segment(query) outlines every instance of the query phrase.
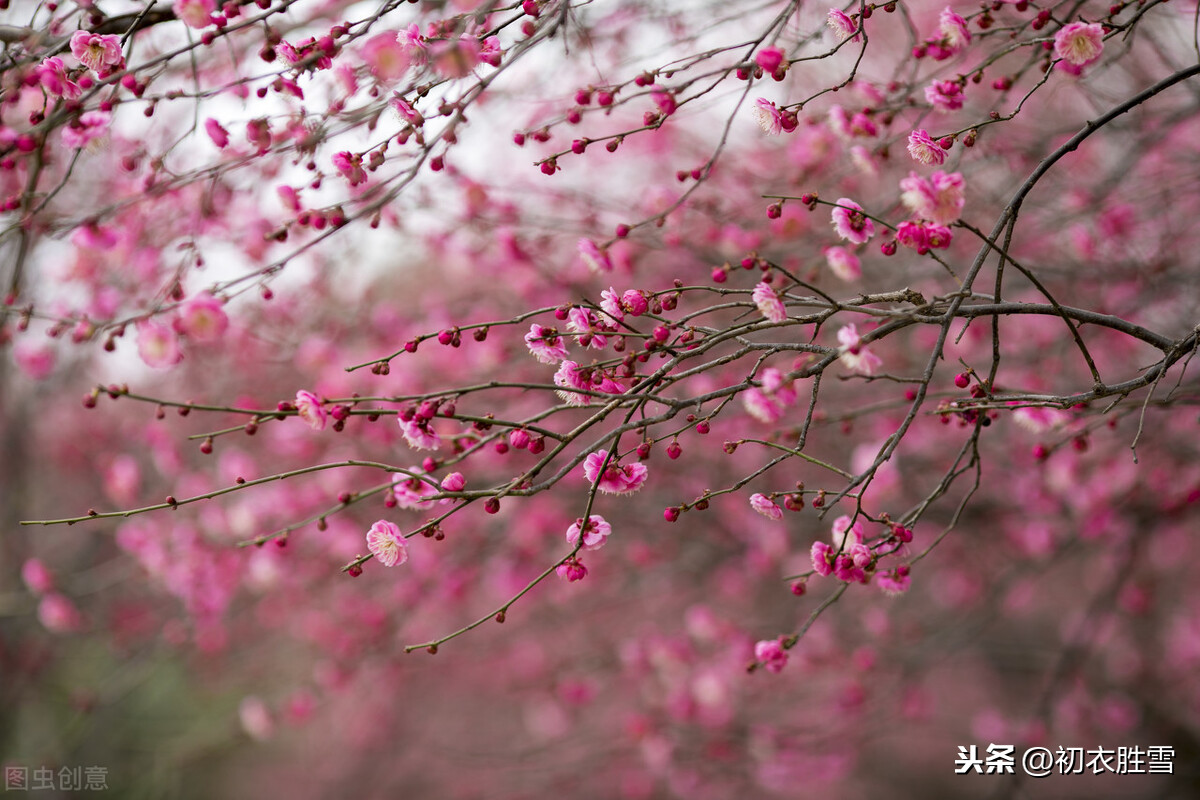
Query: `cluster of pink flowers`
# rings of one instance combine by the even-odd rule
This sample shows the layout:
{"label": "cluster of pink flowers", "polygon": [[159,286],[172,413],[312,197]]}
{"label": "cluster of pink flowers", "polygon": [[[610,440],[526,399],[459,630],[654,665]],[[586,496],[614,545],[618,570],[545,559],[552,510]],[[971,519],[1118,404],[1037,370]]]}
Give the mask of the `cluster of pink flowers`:
{"label": "cluster of pink flowers", "polygon": [[948,227],[925,221],[918,222],[906,221],[898,226],[896,240],[902,245],[923,255],[932,249],[945,249],[952,243],[952,232]]}
{"label": "cluster of pink flowers", "polygon": [[860,523],[851,524],[850,517],[842,516],[835,521],[832,533],[833,544],[819,541],[813,543],[811,553],[814,570],[822,576],[832,575],[845,582],[868,583],[868,570],[872,570],[875,558],[871,550],[863,541],[863,531]]}
{"label": "cluster of pink flowers", "polygon": [[619,465],[615,456],[601,474],[601,469],[609,454],[607,450],[599,450],[588,455],[583,466],[585,476],[588,482],[596,485],[600,491],[611,494],[628,494],[641,490],[648,476],[648,469],[644,464],[638,463]]}
{"label": "cluster of pink flowers", "polygon": [[602,349],[608,344],[608,337],[617,331],[616,321],[603,312],[598,312],[579,306],[575,306],[568,311],[567,327],[577,335],[576,340],[580,346]]}
{"label": "cluster of pink flowers", "polygon": [[564,359],[553,379],[555,384],[561,388],[555,391],[566,403],[576,406],[590,405],[593,399],[590,395],[579,393],[583,391],[599,392],[606,394],[622,394],[626,389],[603,370],[596,368],[586,368],[574,361]]}
{"label": "cluster of pink flowers", "polygon": [[614,288],[610,288],[601,292],[600,308],[614,320],[619,321],[624,320],[626,314],[636,317],[646,313],[649,308],[649,303],[644,292],[636,290],[628,290],[619,295]]}
{"label": "cluster of pink flowers", "polygon": [[811,548],[811,557],[814,571],[823,576],[831,576],[848,583],[869,583],[874,578],[881,591],[894,595],[907,591],[911,584],[910,567],[904,563],[886,571],[876,573],[880,557],[894,553],[913,538],[912,531],[901,525],[888,521],[890,535],[884,542],[890,549],[873,551],[866,543],[862,523],[858,521],[851,522],[850,516],[841,516],[832,524],[831,543],[820,541],[814,542]]}

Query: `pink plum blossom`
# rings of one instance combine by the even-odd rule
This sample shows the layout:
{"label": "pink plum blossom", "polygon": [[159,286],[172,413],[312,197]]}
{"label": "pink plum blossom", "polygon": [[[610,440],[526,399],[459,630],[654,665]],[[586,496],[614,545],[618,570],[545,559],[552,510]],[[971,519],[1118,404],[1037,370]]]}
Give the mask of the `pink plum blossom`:
{"label": "pink plum blossom", "polygon": [[765,368],[758,377],[763,388],[752,387],[742,393],[743,404],[748,414],[761,422],[773,424],[780,420],[786,407],[794,403],[796,398],[795,391],[790,383],[785,381],[783,373],[774,368]]}
{"label": "pink plum blossom", "polygon": [[176,334],[169,328],[151,320],[141,320],[136,325],[138,334],[137,343],[139,355],[148,366],[158,369],[169,367],[178,363],[183,357]]}
{"label": "pink plum blossom", "polygon": [[753,510],[765,517],[775,521],[780,521],[783,517],[783,513],[782,509],[765,495],[759,493],[755,493],[748,499]]}
{"label": "pink plum blossom", "polygon": [[238,717],[243,730],[253,739],[260,742],[267,741],[274,737],[275,729],[275,723],[266,704],[261,698],[252,695],[243,698],[238,707]]}
{"label": "pink plum blossom", "polygon": [[864,539],[864,531],[861,521],[851,522],[850,516],[844,515],[835,519],[831,530],[834,550],[845,550],[852,545],[861,544]]}
{"label": "pink plum blossom", "polygon": [[387,567],[405,563],[408,557],[407,544],[398,526],[391,522],[383,520],[379,520],[372,525],[366,535],[367,546],[371,554],[382,564]]}
{"label": "pink plum blossom", "polygon": [[40,84],[49,94],[62,97],[68,100],[78,99],[82,92],[81,87],[70,79],[63,61],[57,57],[48,57],[42,62],[37,71]]}
{"label": "pink plum blossom", "polygon": [[755,287],[752,293],[752,299],[761,314],[769,321],[773,323],[782,323],[787,317],[787,311],[784,302],[770,285],[764,282],[760,282]]}
{"label": "pink plum blossom", "polygon": [[212,23],[212,16],[216,8],[215,0],[176,0],[172,7],[176,17],[182,21],[189,27],[196,29],[203,29]]}
{"label": "pink plum blossom", "polygon": [[576,362],[569,360],[563,360],[553,378],[555,384],[561,388],[556,392],[568,405],[579,406],[589,405],[592,400],[591,396],[574,391],[570,389],[592,391],[592,383],[584,377],[582,369]]}
{"label": "pink plum blossom", "polygon": [[780,420],[784,410],[782,405],[771,398],[757,388],[751,388],[742,393],[742,401],[746,412],[756,419],[767,424],[774,424]]}
{"label": "pink plum blossom", "polygon": [[564,360],[554,376],[554,383],[561,388],[556,392],[568,404],[578,406],[590,405],[593,399],[590,395],[582,394],[575,390],[593,391],[608,394],[619,394],[624,392],[624,387],[610,377],[597,370],[589,370],[570,360]]}
{"label": "pink plum blossom", "polygon": [[898,595],[908,591],[911,585],[910,568],[906,565],[899,565],[895,569],[883,572],[876,576],[876,583],[883,592],[890,595]]}
{"label": "pink plum blossom", "polygon": [[595,273],[610,272],[614,269],[608,254],[589,239],[583,238],[578,241],[577,247],[580,257],[589,270]]}
{"label": "pink plum blossom", "polygon": [[601,309],[613,319],[619,322],[624,319],[625,313],[621,302],[622,296],[613,288],[611,287],[602,291],[600,305]]}
{"label": "pink plum blossom", "polygon": [[425,510],[434,507],[434,501],[428,498],[438,492],[437,488],[429,483],[424,477],[424,471],[414,466],[407,471],[411,474],[398,473],[392,474],[391,498],[395,505],[408,510]]}
{"label": "pink plum blossom", "polygon": [[312,430],[321,431],[325,429],[327,420],[327,415],[320,398],[313,393],[305,390],[299,390],[296,395],[294,404],[297,410],[298,418],[304,421]]}
{"label": "pink plum blossom", "polygon": [[908,138],[907,148],[911,157],[918,162],[925,165],[940,165],[944,163],[947,154],[940,146],[924,129],[918,129],[911,132]]}
{"label": "pink plum blossom", "polygon": [[770,101],[765,98],[759,97],[750,111],[755,121],[764,132],[770,135],[779,135],[782,131],[790,132],[795,130],[798,123],[794,113],[782,110],[776,106],[774,102]]}
{"label": "pink plum blossom", "polygon": [[79,29],[71,36],[70,45],[72,53],[82,64],[90,69],[100,77],[106,77],[125,66],[119,36],[94,34]]}
{"label": "pink plum blossom", "polygon": [[824,253],[829,269],[840,279],[849,283],[861,277],[861,261],[853,252],[843,246],[833,246],[825,248]]}
{"label": "pink plum blossom", "polygon": [[499,38],[495,36],[491,36],[484,39],[479,49],[479,60],[493,67],[499,67],[504,53],[501,47]]}
{"label": "pink plum blossom", "polygon": [[582,518],[577,519],[566,531],[566,540],[572,545],[579,544],[582,530],[582,542],[580,546],[585,549],[594,550],[601,548],[605,543],[612,530],[611,525],[602,517],[598,515],[591,515],[587,524],[585,526]]}
{"label": "pink plum blossom", "polygon": [[348,181],[352,187],[367,181],[367,175],[362,166],[362,156],[353,154],[347,151],[335,153],[331,158],[334,165]]}
{"label": "pink plum blossom", "polygon": [[826,21],[827,25],[839,39],[843,41],[852,37],[857,41],[857,24],[843,10],[836,8],[830,8],[828,12]]}
{"label": "pink plum blossom", "polygon": [[946,6],[939,15],[939,31],[950,55],[957,53],[967,46],[972,40],[971,34],[964,18]]}
{"label": "pink plum blossom", "polygon": [[833,562],[835,550],[829,544],[822,541],[815,541],[811,547],[811,558],[814,570],[821,576],[827,576],[833,573]]}
{"label": "pink plum blossom", "polygon": [[480,43],[477,38],[467,35],[454,40],[440,40],[432,42],[429,47],[430,59],[436,72],[443,78],[461,78],[471,73],[480,61]]}
{"label": "pink plum blossom", "polygon": [[577,335],[576,341],[582,346],[603,349],[607,344],[606,332],[611,332],[616,328],[612,319],[604,320],[593,311],[576,305],[568,311],[567,327]]}
{"label": "pink plum blossom", "polygon": [[872,353],[861,341],[855,325],[849,324],[839,329],[837,337],[840,344],[839,357],[843,364],[852,371],[870,376],[882,363],[881,359]]}
{"label": "pink plum blossom", "polygon": [[424,117],[416,108],[400,95],[395,94],[389,104],[399,117],[399,118],[414,128],[420,128],[424,123]]}
{"label": "pink plum blossom", "polygon": [[556,329],[550,328],[534,323],[524,338],[530,353],[540,362],[544,364],[552,364],[557,363],[569,355],[563,339],[558,333]]}
{"label": "pink plum blossom", "polygon": [[411,65],[410,51],[397,37],[387,32],[382,32],[367,39],[360,48],[360,54],[374,77],[383,82],[390,82],[398,80],[407,72]]}
{"label": "pink plum blossom", "polygon": [[428,44],[425,38],[421,33],[418,25],[414,23],[408,27],[399,31],[396,35],[396,41],[403,46],[410,59],[417,64],[424,64],[428,58]]}
{"label": "pink plum blossom", "polygon": [[584,463],[584,474],[588,482],[595,484],[600,491],[611,494],[628,494],[641,490],[648,476],[648,469],[644,464],[638,463],[627,464],[623,466],[617,464],[615,457],[611,460],[601,476],[600,471],[609,454],[607,450],[599,450],[588,455]]}
{"label": "pink plum blossom", "polygon": [[961,215],[965,202],[965,185],[961,173],[945,173],[937,170],[928,178],[924,178],[912,171],[907,178],[901,180],[900,185],[902,190],[901,201],[917,216],[943,226],[947,226],[958,220]]}
{"label": "pink plum blossom", "polygon": [[1055,54],[1072,66],[1081,68],[1089,65],[1099,58],[1104,48],[1103,37],[1103,26],[1098,23],[1073,22],[1064,26],[1055,34],[1054,41]]}
{"label": "pink plum blossom", "polygon": [[672,92],[657,86],[652,86],[650,89],[650,97],[657,107],[659,111],[664,117],[673,114],[677,109],[677,102]]}
{"label": "pink plum blossom", "polygon": [[175,324],[175,329],[193,341],[210,343],[220,340],[228,328],[228,318],[224,310],[222,302],[208,292],[203,292],[186,301],[179,309],[179,316]]}
{"label": "pink plum blossom", "polygon": [[229,143],[229,133],[218,121],[212,118],[208,118],[205,122],[205,131],[213,142],[218,148],[224,149]]}
{"label": "pink plum blossom", "polygon": [[464,476],[459,472],[453,472],[446,476],[441,483],[441,489],[446,492],[460,492],[464,489],[466,481]]}
{"label": "pink plum blossom", "polygon": [[952,232],[948,227],[928,222],[919,222],[905,221],[897,227],[897,241],[905,247],[915,250],[920,254],[924,254],[931,249],[943,249],[948,247],[952,241]]}
{"label": "pink plum blossom", "polygon": [[789,657],[780,640],[763,640],[756,643],[754,652],[756,661],[762,665],[768,672],[777,673],[782,671],[786,665]]}
{"label": "pink plum blossom", "polygon": [[776,47],[771,46],[762,48],[755,54],[755,63],[766,73],[773,73],[783,64],[785,57],[784,51]]}
{"label": "pink plum blossom", "polygon": [[19,369],[26,375],[34,380],[43,380],[53,372],[57,359],[57,353],[54,347],[47,342],[38,342],[28,339],[22,339],[15,345],[13,355]]}
{"label": "pink plum blossom", "polygon": [[556,567],[556,574],[561,578],[570,582],[575,582],[584,579],[588,573],[588,571],[581,561],[574,557],[571,557]]}
{"label": "pink plum blossom", "polygon": [[931,84],[925,87],[924,94],[926,99],[936,110],[946,112],[954,111],[962,108],[964,100],[962,84],[956,81],[934,80]]}
{"label": "pink plum blossom", "polygon": [[397,421],[405,440],[411,448],[421,450],[438,450],[442,443],[440,435],[433,429],[428,420],[421,420],[414,418],[407,421],[402,418]]}
{"label": "pink plum blossom", "polygon": [[844,239],[856,244],[862,244],[868,241],[875,233],[874,222],[866,217],[861,206],[849,199],[844,197],[837,200],[837,205],[832,212],[832,223],[838,235]]}
{"label": "pink plum blossom", "polygon": [[104,136],[108,132],[111,121],[111,114],[103,111],[88,111],[80,115],[78,119],[64,126],[61,135],[64,146],[75,149],[81,149],[85,147],[91,142]]}
{"label": "pink plum blossom", "polygon": [[649,303],[644,293],[640,291],[631,289],[624,292],[621,297],[620,306],[631,316],[638,317],[646,313],[649,308]]}
{"label": "pink plum blossom", "polygon": [[74,604],[65,596],[57,592],[51,592],[42,597],[37,609],[37,616],[39,621],[45,628],[53,633],[69,633],[81,630],[84,626],[84,619]]}
{"label": "pink plum blossom", "polygon": [[41,560],[34,558],[29,558],[22,564],[21,577],[27,588],[35,595],[43,595],[53,590],[54,582],[52,575]]}

